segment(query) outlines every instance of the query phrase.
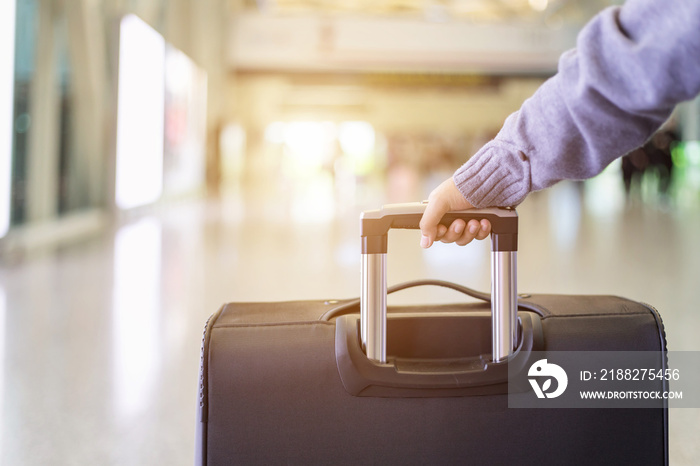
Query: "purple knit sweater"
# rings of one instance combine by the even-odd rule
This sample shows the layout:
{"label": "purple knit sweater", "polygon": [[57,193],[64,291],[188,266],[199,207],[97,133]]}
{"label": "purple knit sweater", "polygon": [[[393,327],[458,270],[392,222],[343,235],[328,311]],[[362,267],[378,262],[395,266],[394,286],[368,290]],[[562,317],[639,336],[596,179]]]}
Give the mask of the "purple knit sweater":
{"label": "purple knit sweater", "polygon": [[524,102],[521,109],[508,117],[496,138],[485,145],[453,175],[455,183],[466,199],[476,207],[517,205],[532,191],[546,188],[563,179],[585,179],[596,175],[613,160],[642,145],[669,116],[676,104],[700,94],[700,0],[628,0],[625,5],[606,9],[593,18],[578,35],[577,48],[563,54],[559,62],[558,73],[543,84],[533,96]]}

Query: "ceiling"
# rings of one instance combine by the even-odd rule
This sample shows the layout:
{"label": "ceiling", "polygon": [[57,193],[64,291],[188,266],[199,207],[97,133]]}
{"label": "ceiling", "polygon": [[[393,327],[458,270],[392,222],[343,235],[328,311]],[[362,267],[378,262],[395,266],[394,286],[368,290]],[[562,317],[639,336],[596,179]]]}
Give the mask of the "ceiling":
{"label": "ceiling", "polygon": [[501,22],[584,23],[597,12],[609,5],[620,2],[605,0],[244,0],[244,8],[274,15],[284,15],[302,13],[306,14],[339,15],[421,17],[429,21],[441,22],[452,21],[465,21],[482,23]]}
{"label": "ceiling", "polygon": [[549,75],[555,71],[560,54],[574,46],[578,31],[596,13],[617,0],[228,0],[236,3],[236,13],[232,19],[228,62],[237,70],[332,71],[381,71],[418,72],[426,70],[452,73]]}

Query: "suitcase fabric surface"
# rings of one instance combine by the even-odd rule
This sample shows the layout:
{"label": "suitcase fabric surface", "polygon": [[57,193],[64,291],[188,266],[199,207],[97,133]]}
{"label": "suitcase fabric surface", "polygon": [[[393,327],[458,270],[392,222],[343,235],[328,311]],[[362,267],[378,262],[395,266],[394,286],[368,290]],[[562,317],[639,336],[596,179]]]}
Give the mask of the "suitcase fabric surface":
{"label": "suitcase fabric surface", "polygon": [[[433,306],[406,306],[389,308],[387,358],[407,365],[406,373],[419,373],[405,384],[382,378],[386,367],[358,357],[360,350],[359,307],[348,301],[300,301],[272,303],[228,303],[208,320],[203,335],[195,460],[195,465],[272,464],[326,465],[347,464],[405,465],[418,464],[562,464],[646,464],[668,464],[668,412],[665,407],[640,409],[508,409],[508,395],[502,391],[504,379],[465,387],[463,382],[452,384],[427,366],[442,357],[448,366],[461,357],[489,353],[489,303],[473,303]],[[552,351],[666,351],[666,344],[662,321],[655,308],[615,296],[534,295],[520,300],[518,314],[522,333],[531,332],[533,349]],[[345,305],[341,316],[329,316],[327,311]],[[430,380],[443,380],[432,386]]]}

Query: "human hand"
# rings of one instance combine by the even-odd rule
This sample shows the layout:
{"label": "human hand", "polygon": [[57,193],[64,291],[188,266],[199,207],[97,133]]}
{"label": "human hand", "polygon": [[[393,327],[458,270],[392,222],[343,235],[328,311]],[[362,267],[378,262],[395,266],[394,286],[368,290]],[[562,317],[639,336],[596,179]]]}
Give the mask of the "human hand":
{"label": "human hand", "polygon": [[473,219],[467,223],[460,219],[453,221],[449,228],[438,223],[446,213],[453,210],[463,210],[473,208],[456,187],[452,178],[448,178],[430,193],[427,205],[419,225],[422,233],[421,242],[421,247],[428,248],[436,241],[447,243],[454,242],[461,246],[468,244],[474,239],[484,240],[491,233],[491,225],[489,221],[484,219],[480,221]]}

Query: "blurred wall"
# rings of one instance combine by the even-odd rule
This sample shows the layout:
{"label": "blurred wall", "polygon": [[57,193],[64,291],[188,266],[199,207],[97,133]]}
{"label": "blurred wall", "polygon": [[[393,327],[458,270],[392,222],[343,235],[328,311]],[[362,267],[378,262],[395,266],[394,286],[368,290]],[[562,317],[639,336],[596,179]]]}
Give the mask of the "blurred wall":
{"label": "blurred wall", "polygon": [[207,166],[215,166],[217,157],[217,134],[226,104],[225,33],[233,2],[215,0],[17,0],[16,23],[15,71],[11,198],[11,230],[0,249],[48,244],[92,234],[108,225],[114,217],[114,157],[118,36],[119,18],[130,13],[135,14],[164,36],[165,40],[185,53],[208,73],[207,138]]}

